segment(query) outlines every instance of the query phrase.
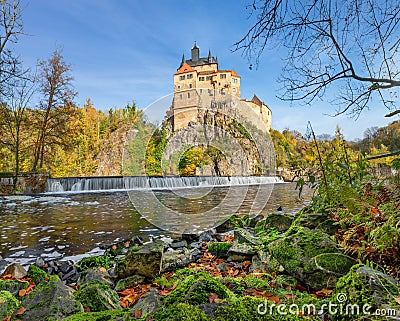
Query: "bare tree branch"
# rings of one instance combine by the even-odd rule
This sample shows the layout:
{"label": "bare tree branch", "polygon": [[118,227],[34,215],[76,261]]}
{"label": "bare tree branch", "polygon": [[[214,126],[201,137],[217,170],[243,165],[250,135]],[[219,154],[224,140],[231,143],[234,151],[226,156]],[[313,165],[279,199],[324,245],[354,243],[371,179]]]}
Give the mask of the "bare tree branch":
{"label": "bare tree branch", "polygon": [[251,17],[257,16],[254,24],[240,40],[234,44],[234,50],[239,50],[251,61],[258,63],[263,51],[269,48],[276,50],[281,49],[285,63],[280,80],[282,84],[282,93],[279,98],[294,101],[301,101],[308,104],[317,99],[325,99],[327,95],[330,100],[340,107],[339,113],[348,113],[356,116],[368,107],[375,95],[389,110],[394,109],[400,86],[400,2],[396,0],[315,0],[294,1],[290,0],[258,0],[251,7]]}

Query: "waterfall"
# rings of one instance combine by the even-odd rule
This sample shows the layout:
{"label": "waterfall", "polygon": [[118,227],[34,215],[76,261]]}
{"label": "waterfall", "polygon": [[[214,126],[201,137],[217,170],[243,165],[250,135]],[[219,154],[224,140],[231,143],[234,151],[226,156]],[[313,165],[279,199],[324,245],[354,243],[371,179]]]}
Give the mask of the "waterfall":
{"label": "waterfall", "polygon": [[47,180],[46,193],[79,192],[114,191],[141,189],[159,189],[184,188],[201,187],[224,186],[255,185],[264,184],[283,183],[282,177],[274,176],[206,176],[184,177],[162,177],[129,176],[125,177],[97,177],[75,178],[51,178]]}

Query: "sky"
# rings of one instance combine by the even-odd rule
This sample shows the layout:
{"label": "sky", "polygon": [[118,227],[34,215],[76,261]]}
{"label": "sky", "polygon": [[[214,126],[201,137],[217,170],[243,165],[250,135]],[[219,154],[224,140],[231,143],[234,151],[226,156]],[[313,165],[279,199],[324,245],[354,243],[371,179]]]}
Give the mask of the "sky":
{"label": "sky", "polygon": [[204,0],[151,0],[145,1],[131,0],[25,0],[22,18],[26,35],[21,37],[15,49],[26,66],[35,66],[39,60],[48,59],[56,49],[61,48],[65,61],[71,65],[75,89],[78,93],[76,100],[77,106],[83,106],[87,98],[91,99],[95,108],[106,111],[112,108],[121,108],[134,101],[140,109],[144,109],[160,98],[171,94],[173,90],[173,76],[180,64],[183,52],[188,60],[195,40],[200,49],[200,56],[207,56],[209,48],[213,55],[218,57],[219,69],[234,69],[241,77],[241,94],[243,98],[251,99],[254,93],[269,106],[273,114],[272,125],[274,129],[282,130],[288,128],[305,133],[308,121],[310,121],[317,135],[325,133],[334,134],[336,126],[340,126],[347,140],[361,139],[366,128],[377,126],[384,126],[399,118],[393,117],[389,119],[383,116],[388,112],[377,102],[367,111],[363,112],[357,120],[344,115],[337,117],[328,116],[335,113],[336,107],[324,101],[317,102],[311,106],[297,105],[282,101],[277,98],[279,86],[278,79],[283,63],[283,54],[279,48],[264,52],[257,68],[249,69],[250,61],[239,52],[233,51],[234,45],[245,33],[255,20],[250,15],[250,8],[246,9],[251,0],[222,0],[218,1]]}

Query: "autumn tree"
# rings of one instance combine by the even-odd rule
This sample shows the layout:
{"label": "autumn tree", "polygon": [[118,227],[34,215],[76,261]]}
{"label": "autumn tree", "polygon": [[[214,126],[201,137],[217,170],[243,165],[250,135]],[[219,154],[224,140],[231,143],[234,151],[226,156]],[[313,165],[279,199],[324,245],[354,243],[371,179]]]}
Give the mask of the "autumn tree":
{"label": "autumn tree", "polygon": [[13,45],[18,42],[18,38],[23,32],[23,28],[21,16],[22,12],[22,7],[19,0],[1,0],[0,3],[0,101],[3,101],[4,97],[12,94],[11,92],[14,86],[14,81],[22,76],[27,72],[22,69],[20,60],[13,50]]}
{"label": "autumn tree", "polygon": [[370,0],[306,0],[302,1],[284,0],[256,0],[248,7],[256,21],[244,36],[235,45],[235,50],[240,50],[252,60],[258,63],[262,52],[269,48],[276,51],[277,45],[281,45],[280,52],[286,60],[280,81],[283,85],[280,99],[310,103],[325,96],[330,98],[333,104],[337,104],[336,114],[346,113],[355,116],[370,105],[373,98],[377,98],[394,114],[400,111],[395,111],[400,87],[400,29],[400,2],[396,0],[384,0],[380,1]]}
{"label": "autumn tree", "polygon": [[19,81],[14,83],[14,87],[6,102],[0,104],[0,127],[2,130],[3,135],[1,135],[0,140],[1,144],[8,147],[11,152],[14,156],[14,188],[15,188],[18,176],[20,172],[20,157],[22,152],[26,150],[27,135],[28,133],[27,128],[25,128],[27,115],[27,109],[35,88],[35,84],[33,80],[25,79],[20,79]]}
{"label": "autumn tree", "polygon": [[50,152],[52,146],[66,145],[66,141],[70,133],[67,126],[76,112],[73,101],[77,94],[73,89],[72,84],[73,78],[71,75],[71,66],[64,61],[62,54],[60,50],[56,50],[50,59],[46,60],[40,61],[38,65],[38,82],[39,90],[43,98],[41,101],[39,109],[37,112],[37,138],[34,153],[33,171],[43,168],[44,159],[46,151]]}

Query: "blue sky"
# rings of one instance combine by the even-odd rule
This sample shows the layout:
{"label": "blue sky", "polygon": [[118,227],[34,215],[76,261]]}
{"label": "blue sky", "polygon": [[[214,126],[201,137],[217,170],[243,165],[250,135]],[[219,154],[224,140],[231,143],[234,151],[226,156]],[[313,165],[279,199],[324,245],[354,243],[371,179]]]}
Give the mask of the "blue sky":
{"label": "blue sky", "polygon": [[281,130],[286,128],[295,129],[304,133],[309,120],[317,134],[327,133],[333,134],[338,124],[341,128],[347,139],[361,138],[368,127],[385,125],[399,118],[386,119],[383,115],[388,112],[377,101],[375,106],[361,115],[357,121],[346,116],[332,117],[325,114],[333,114],[336,108],[324,102],[317,102],[311,107],[293,106],[276,98],[279,85],[277,81],[282,65],[281,55],[279,49],[263,53],[259,67],[249,70],[249,61],[238,52],[232,52],[233,46],[252,24],[252,20],[246,7],[250,0],[236,1],[151,0],[147,1],[131,0],[29,0],[23,12],[24,29],[28,36],[22,37],[16,48],[25,64],[32,66],[39,60],[48,58],[55,49],[62,47],[65,60],[72,65],[75,89],[79,94],[75,102],[81,107],[89,96],[95,107],[104,110],[114,107],[124,107],[127,103],[135,101],[139,108],[145,108],[154,101],[172,92],[173,84],[172,76],[180,64],[182,53],[189,57],[191,48],[196,39],[202,55],[207,55],[209,49],[218,57],[220,69],[234,69],[241,77],[241,89],[242,97],[251,99],[254,93],[267,103],[273,112],[273,128]]}

